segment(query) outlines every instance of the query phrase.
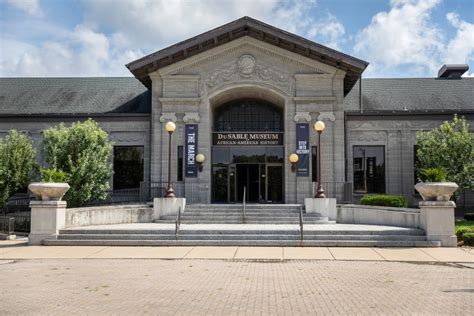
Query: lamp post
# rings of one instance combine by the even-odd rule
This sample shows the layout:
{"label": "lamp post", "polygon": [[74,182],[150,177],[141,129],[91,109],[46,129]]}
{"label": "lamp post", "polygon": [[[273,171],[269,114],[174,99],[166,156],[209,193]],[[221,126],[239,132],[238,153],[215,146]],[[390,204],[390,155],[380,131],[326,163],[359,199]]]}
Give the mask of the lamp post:
{"label": "lamp post", "polygon": [[168,157],[168,183],[167,190],[165,196],[165,198],[174,198],[175,196],[172,183],[172,163],[171,159],[172,153],[172,133],[175,131],[176,127],[175,123],[174,123],[170,121],[166,123],[165,128],[169,135]]}
{"label": "lamp post", "polygon": [[324,192],[321,181],[321,134],[324,130],[325,129],[325,125],[323,121],[317,121],[314,125],[314,129],[318,134],[317,163],[317,177],[318,185],[317,192],[315,196],[315,198],[325,198]]}
{"label": "lamp post", "polygon": [[202,172],[203,170],[203,163],[205,159],[205,156],[202,154],[197,154],[195,158],[197,163],[199,172]]}
{"label": "lamp post", "polygon": [[294,153],[292,154],[288,157],[289,161],[291,164],[291,171],[294,173],[296,170],[296,163],[298,162],[299,158],[300,157],[296,154]]}

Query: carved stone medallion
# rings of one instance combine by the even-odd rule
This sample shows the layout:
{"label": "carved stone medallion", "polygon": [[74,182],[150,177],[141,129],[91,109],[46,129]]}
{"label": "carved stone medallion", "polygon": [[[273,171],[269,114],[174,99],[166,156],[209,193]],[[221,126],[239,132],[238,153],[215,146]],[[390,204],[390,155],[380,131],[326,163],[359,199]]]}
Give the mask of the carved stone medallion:
{"label": "carved stone medallion", "polygon": [[243,77],[250,77],[254,74],[256,66],[256,61],[254,57],[250,55],[243,55],[238,59],[237,64],[239,74]]}

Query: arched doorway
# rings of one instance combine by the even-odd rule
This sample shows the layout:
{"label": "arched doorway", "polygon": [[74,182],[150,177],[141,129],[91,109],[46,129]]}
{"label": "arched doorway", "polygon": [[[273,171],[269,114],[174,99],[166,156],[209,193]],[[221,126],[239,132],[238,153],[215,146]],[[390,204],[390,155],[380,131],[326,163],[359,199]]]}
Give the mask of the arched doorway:
{"label": "arched doorway", "polygon": [[246,191],[247,201],[253,203],[283,203],[283,177],[284,148],[283,144],[284,120],[283,109],[267,101],[252,98],[234,100],[223,104],[214,109],[213,122],[213,128],[211,156],[212,164],[212,203],[233,203],[242,201],[244,189]]}

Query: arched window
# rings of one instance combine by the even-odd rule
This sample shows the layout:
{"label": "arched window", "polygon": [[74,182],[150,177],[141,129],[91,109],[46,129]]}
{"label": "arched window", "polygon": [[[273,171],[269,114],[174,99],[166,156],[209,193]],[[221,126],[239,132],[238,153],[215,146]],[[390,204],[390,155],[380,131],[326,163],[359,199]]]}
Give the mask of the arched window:
{"label": "arched window", "polygon": [[216,109],[214,117],[214,131],[219,132],[235,131],[250,132],[276,132],[283,131],[283,119],[282,110],[269,102],[253,99],[241,99],[224,104]]}

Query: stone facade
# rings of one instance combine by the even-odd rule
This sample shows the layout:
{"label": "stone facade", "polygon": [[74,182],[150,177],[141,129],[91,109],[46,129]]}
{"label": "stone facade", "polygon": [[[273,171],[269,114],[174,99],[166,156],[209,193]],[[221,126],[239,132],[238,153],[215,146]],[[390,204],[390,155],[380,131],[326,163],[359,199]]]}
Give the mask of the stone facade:
{"label": "stone facade", "polygon": [[[198,151],[207,157],[203,170],[196,178],[185,178],[184,185],[199,188],[196,202],[209,203],[211,199],[211,134],[213,130],[213,111],[225,102],[243,98],[256,98],[265,100],[283,108],[284,118],[284,147],[285,159],[296,150],[296,122],[307,122],[311,127],[318,118],[326,122],[326,129],[322,136],[322,145],[325,149],[322,161],[322,177],[327,181],[344,181],[344,135],[343,86],[344,72],[335,68],[273,46],[249,37],[244,37],[161,69],[151,74],[152,84],[152,162],[151,181],[165,181],[167,177],[167,159],[168,137],[163,125],[168,121],[176,122],[177,129],[173,136],[173,146],[184,145],[184,126],[188,123],[198,123],[199,137]],[[298,177],[290,171],[290,163],[284,163],[284,202],[289,203],[302,203],[305,196],[311,195],[312,187],[311,177]],[[311,131],[309,144],[316,145],[317,135]],[[177,159],[173,159],[173,171],[177,168]]]}

